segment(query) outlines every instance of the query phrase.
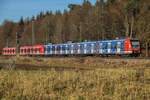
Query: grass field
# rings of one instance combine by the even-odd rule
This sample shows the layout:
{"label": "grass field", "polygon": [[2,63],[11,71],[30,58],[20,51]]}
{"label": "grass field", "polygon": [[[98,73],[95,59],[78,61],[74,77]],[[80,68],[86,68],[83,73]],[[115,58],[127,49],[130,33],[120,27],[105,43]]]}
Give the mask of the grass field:
{"label": "grass field", "polygon": [[[121,64],[124,62],[118,63],[112,63],[107,64],[103,62],[101,62],[101,66],[97,61],[94,66],[98,69],[92,70],[67,70],[57,71],[53,69],[54,70],[34,70],[30,71],[22,70],[0,70],[0,100],[150,100],[150,72],[148,64],[145,65],[139,64],[139,66],[133,66],[133,64]],[[90,60],[91,58],[81,62],[80,61],[81,65],[92,67],[92,65],[87,65],[86,61],[91,64],[92,60]],[[21,59],[20,62],[21,63],[24,61],[31,63],[31,60],[27,61],[27,59]],[[71,66],[71,64],[69,64],[67,62],[62,66],[66,65]],[[132,66],[133,67],[129,68],[128,67],[128,66]],[[43,62],[38,62],[41,63]]]}

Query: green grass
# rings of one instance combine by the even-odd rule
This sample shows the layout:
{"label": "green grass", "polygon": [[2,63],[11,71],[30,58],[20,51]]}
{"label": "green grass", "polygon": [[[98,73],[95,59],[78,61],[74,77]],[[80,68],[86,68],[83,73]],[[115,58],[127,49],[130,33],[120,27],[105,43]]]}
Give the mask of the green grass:
{"label": "green grass", "polygon": [[57,71],[53,70],[49,71],[29,71],[1,70],[0,73],[0,99],[3,100],[149,100],[150,98],[150,70],[148,69],[140,70],[142,69],[130,69],[122,68],[114,69],[108,68],[110,69],[101,69],[93,71]]}

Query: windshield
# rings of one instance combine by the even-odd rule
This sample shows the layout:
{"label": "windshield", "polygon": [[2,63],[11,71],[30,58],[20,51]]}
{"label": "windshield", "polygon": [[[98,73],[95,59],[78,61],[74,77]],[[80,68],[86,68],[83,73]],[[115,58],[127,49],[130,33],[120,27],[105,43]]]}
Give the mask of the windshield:
{"label": "windshield", "polygon": [[140,48],[140,44],[138,40],[131,40],[131,44],[133,49],[139,49]]}

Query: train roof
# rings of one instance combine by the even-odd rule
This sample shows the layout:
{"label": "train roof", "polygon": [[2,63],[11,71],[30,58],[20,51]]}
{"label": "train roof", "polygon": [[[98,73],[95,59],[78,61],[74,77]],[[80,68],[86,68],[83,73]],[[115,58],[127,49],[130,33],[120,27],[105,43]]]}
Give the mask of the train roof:
{"label": "train roof", "polygon": [[103,42],[111,42],[124,41],[125,39],[129,39],[130,38],[126,38],[122,39],[119,39],[109,40],[95,41],[81,42],[72,43],[68,43],[56,44],[48,44],[44,46],[48,46],[52,45],[53,46],[66,45],[79,44],[86,44],[90,43]]}
{"label": "train roof", "polygon": [[6,50],[11,49],[15,49],[17,47],[4,47],[6,48],[2,48]]}

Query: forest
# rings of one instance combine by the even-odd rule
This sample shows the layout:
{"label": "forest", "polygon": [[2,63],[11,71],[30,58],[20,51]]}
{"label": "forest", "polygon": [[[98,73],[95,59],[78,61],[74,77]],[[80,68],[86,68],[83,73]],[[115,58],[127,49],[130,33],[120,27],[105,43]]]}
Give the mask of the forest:
{"label": "forest", "polygon": [[[150,0],[106,0],[108,1],[102,0],[97,0],[97,1],[93,6],[90,2],[90,0],[84,0],[82,4],[81,5],[73,4],[69,4],[68,6],[69,10],[65,10],[62,12],[58,9],[55,13],[50,10],[46,12],[42,12],[42,11],[36,16],[32,16],[32,18],[25,18],[21,17],[19,22],[14,22],[6,19],[2,24],[0,27],[0,49],[7,46],[9,47],[14,46],[16,46],[16,32],[21,36],[20,41],[20,45],[35,45],[53,43],[67,43],[68,41],[75,42],[89,41],[104,40],[109,40],[111,39],[128,37],[139,38],[143,48],[146,48],[147,52],[149,47],[150,41]],[[34,33],[34,38],[33,37],[32,39],[33,35],[32,33]]]}

